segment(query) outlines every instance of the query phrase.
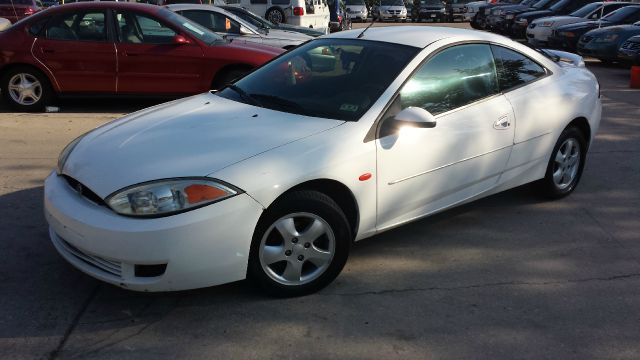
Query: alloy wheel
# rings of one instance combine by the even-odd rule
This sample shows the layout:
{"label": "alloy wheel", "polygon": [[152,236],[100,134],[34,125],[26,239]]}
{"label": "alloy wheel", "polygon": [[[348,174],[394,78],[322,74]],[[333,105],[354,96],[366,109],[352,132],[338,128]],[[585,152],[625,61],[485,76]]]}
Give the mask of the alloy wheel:
{"label": "alloy wheel", "polygon": [[34,75],[27,73],[18,73],[9,79],[8,90],[9,94],[12,100],[18,104],[26,106],[35,104],[41,99],[43,90],[40,82]]}
{"label": "alloy wheel", "polygon": [[302,285],[313,281],[322,275],[330,265],[335,253],[336,239],[333,231],[327,222],[315,214],[307,213],[293,213],[280,218],[271,225],[265,233],[260,243],[259,252],[260,263],[264,272],[273,280],[284,285]]}
{"label": "alloy wheel", "polygon": [[552,176],[555,184],[560,191],[568,187],[569,187],[576,177],[577,176],[580,164],[580,146],[577,140],[573,138],[567,138],[562,144],[555,155],[554,160]]}

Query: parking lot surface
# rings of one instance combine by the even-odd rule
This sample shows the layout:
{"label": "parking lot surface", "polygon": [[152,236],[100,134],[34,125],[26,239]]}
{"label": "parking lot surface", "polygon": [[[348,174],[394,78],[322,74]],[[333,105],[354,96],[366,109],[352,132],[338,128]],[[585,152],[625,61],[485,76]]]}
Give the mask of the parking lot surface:
{"label": "parking lot surface", "polygon": [[75,270],[60,257],[50,243],[42,211],[43,180],[54,167],[60,150],[73,138],[122,114],[151,105],[155,101],[63,101],[59,113],[13,114],[0,104],[0,338],[0,359],[81,359],[220,358],[369,359],[373,358],[614,359],[636,359],[640,358],[640,109],[640,91],[628,89],[629,69],[588,64],[602,85],[603,119],[577,191],[567,198],[552,202],[540,200],[527,185],[408,225],[356,244],[344,270],[335,282],[317,294],[295,299],[273,299],[263,295],[246,282],[177,293],[136,293],[103,284]]}

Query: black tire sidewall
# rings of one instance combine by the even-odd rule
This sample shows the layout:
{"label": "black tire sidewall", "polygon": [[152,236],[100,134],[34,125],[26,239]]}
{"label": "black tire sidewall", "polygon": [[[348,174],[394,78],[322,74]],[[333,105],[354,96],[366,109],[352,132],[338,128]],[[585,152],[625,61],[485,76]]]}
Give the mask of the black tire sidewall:
{"label": "black tire sidewall", "polygon": [[[52,97],[52,90],[48,79],[40,70],[27,66],[18,66],[4,73],[0,79],[0,83],[2,94],[2,96],[11,108],[18,111],[27,112],[34,112],[41,111],[49,104]],[[17,103],[12,99],[8,89],[9,80],[15,75],[21,73],[25,73],[34,76],[41,83],[42,89],[42,94],[40,99],[35,103],[31,105],[22,105]]]}
{"label": "black tire sidewall", "polygon": [[[335,202],[327,196],[317,191],[298,191],[293,193],[286,195],[266,210],[255,229],[251,245],[247,273],[247,277],[272,296],[283,297],[299,296],[312,293],[326,286],[336,278],[344,266],[348,257],[352,239],[349,225],[345,215]],[[331,263],[326,271],[316,279],[307,284],[294,286],[280,284],[269,277],[262,268],[259,257],[259,247],[265,233],[275,221],[290,213],[303,212],[311,213],[320,217],[331,227],[335,237],[335,252]]]}
{"label": "black tire sidewall", "polygon": [[[549,198],[553,199],[565,197],[575,190],[581,178],[586,160],[587,150],[587,143],[581,131],[575,127],[569,127],[564,129],[557,141],[550,156],[545,175],[541,183],[543,195]],[[577,173],[570,185],[563,189],[559,189],[553,180],[553,175],[554,159],[561,145],[569,138],[573,138],[577,140],[580,148],[580,162]]]}

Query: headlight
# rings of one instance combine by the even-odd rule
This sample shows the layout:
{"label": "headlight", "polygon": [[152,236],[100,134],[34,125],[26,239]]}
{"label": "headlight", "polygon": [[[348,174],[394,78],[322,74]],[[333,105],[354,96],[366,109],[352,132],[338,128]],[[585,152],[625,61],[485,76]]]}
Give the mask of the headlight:
{"label": "headlight", "polygon": [[551,27],[554,23],[554,21],[544,21],[546,22],[541,22],[543,23],[539,25],[542,27]]}
{"label": "headlight", "polygon": [[506,14],[505,17],[505,19],[512,20],[514,18],[514,14]]}
{"label": "headlight", "polygon": [[139,184],[118,191],[106,198],[106,202],[110,208],[118,214],[130,216],[165,216],[201,207],[239,194],[240,190],[216,180],[205,178],[180,178],[161,180]]}
{"label": "headlight", "polygon": [[71,141],[61,152],[58,159],[57,166],[57,172],[59,175],[62,174],[62,171],[67,160],[72,151],[75,147],[86,134],[84,134],[80,136]]}
{"label": "headlight", "polygon": [[519,19],[515,21],[515,22],[519,24],[526,25],[528,24],[528,20],[526,19]]}
{"label": "headlight", "polygon": [[592,40],[596,43],[603,43],[612,42],[618,39],[620,35],[616,34],[608,34],[606,35],[601,37],[597,37]]}

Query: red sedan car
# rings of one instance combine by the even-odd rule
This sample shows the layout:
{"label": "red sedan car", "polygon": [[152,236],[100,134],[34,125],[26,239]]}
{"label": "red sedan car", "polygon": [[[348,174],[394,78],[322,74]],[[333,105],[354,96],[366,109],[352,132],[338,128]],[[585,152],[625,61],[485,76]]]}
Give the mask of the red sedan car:
{"label": "red sedan car", "polygon": [[83,2],[49,8],[19,22],[0,34],[0,84],[3,98],[18,111],[40,111],[54,96],[98,94],[111,95],[127,95],[140,94],[164,96],[177,96],[198,93],[219,87],[282,53],[282,49],[258,45],[231,43],[197,24],[162,7],[152,5],[120,2]]}

